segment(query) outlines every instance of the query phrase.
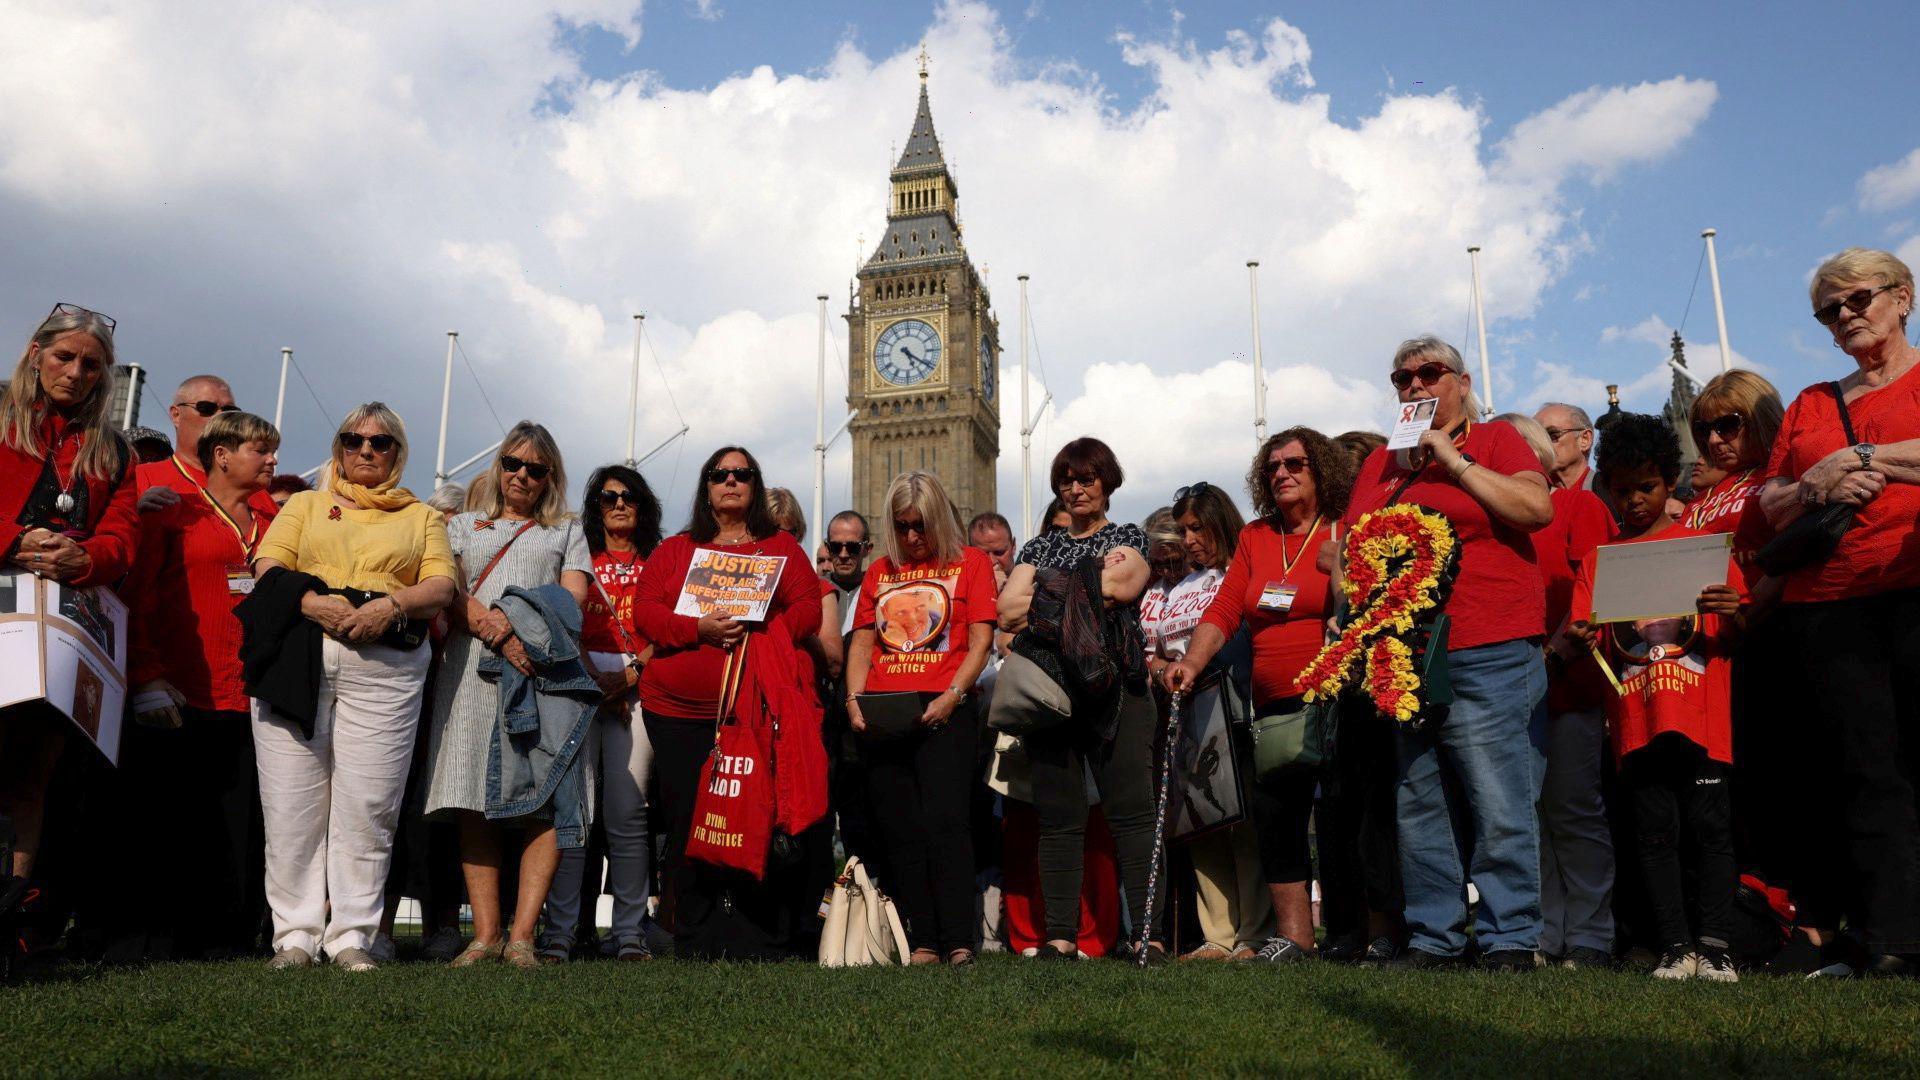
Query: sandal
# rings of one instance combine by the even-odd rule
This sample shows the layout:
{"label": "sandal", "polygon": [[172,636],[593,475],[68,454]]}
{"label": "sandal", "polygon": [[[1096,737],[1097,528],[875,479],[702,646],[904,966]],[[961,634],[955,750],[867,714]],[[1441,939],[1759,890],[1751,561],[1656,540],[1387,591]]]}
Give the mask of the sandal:
{"label": "sandal", "polygon": [[502,956],[504,962],[517,968],[526,969],[535,969],[543,966],[532,941],[515,940],[506,944]]}
{"label": "sandal", "polygon": [[924,966],[938,964],[941,958],[939,953],[931,948],[917,948],[912,951],[909,960],[909,966]]}
{"label": "sandal", "polygon": [[462,968],[474,966],[486,961],[499,959],[502,955],[505,947],[502,942],[484,943],[477,940],[468,945],[462,952],[449,962],[448,966],[454,968]]}
{"label": "sandal", "polygon": [[1229,960],[1233,955],[1231,951],[1217,944],[1210,942],[1206,942],[1178,958],[1181,962]]}
{"label": "sandal", "polygon": [[973,966],[975,959],[975,953],[971,949],[963,947],[949,951],[946,957],[946,963],[951,967],[960,968]]}

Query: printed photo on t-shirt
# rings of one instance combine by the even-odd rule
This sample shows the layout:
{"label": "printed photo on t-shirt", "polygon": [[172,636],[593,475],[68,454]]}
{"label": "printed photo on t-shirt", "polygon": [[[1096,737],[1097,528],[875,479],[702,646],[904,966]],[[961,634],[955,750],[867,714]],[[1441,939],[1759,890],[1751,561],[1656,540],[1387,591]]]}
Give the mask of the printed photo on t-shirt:
{"label": "printed photo on t-shirt", "polygon": [[888,579],[901,575],[883,575],[878,585],[875,607],[875,626],[877,635],[885,649],[893,653],[944,652],[948,649],[953,609],[953,592],[959,576],[959,566],[954,566],[949,576],[933,579],[902,580],[889,583]]}

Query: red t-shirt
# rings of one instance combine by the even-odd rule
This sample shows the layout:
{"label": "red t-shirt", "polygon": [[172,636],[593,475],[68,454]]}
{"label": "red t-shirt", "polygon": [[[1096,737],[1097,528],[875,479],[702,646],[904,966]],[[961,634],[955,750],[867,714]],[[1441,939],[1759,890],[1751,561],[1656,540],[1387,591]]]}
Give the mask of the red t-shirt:
{"label": "red t-shirt", "polygon": [[[1730,707],[1730,659],[1726,643],[1727,628],[1718,616],[1698,615],[1687,617],[1600,626],[1598,647],[1625,693],[1605,695],[1615,761],[1641,748],[1660,735],[1674,732],[1701,746],[1715,760],[1732,763]],[[1572,612],[1575,620],[1590,620],[1597,554],[1591,552],[1583,562],[1576,581]],[[1702,533],[1676,524],[1658,533],[1622,543],[1675,539]],[[1736,559],[1729,559],[1727,582],[1744,596],[1747,584]],[[1591,655],[1574,663],[1592,665]]]}
{"label": "red t-shirt", "polygon": [[[135,475],[137,490],[143,492],[154,487],[167,487],[185,498],[198,495],[207,482],[207,474],[194,463],[186,461],[176,455],[165,460],[137,465]],[[257,513],[265,514],[268,521],[278,512],[279,506],[264,489],[249,496],[248,505]]]}
{"label": "red t-shirt", "polygon": [[[1862,508],[1831,557],[1800,569],[1787,576],[1783,598],[1786,602],[1813,602],[1868,595],[1920,586],[1920,536],[1915,533],[1920,518],[1920,484],[1888,483],[1879,496]],[[1788,408],[1765,472],[1770,476],[1796,480],[1821,459],[1848,445],[1835,400],[1826,383],[1804,389]],[[1919,364],[1890,384],[1847,403],[1857,441],[1886,444],[1920,438],[1920,368]]]}
{"label": "red t-shirt", "polygon": [[1766,483],[1765,469],[1756,467],[1723,478],[1689,503],[1681,521],[1687,527],[1704,533],[1732,533],[1734,537],[1734,554],[1749,577],[1759,577],[1754,561],[1759,550],[1773,534],[1759,506],[1759,493]]}
{"label": "red t-shirt", "polygon": [[173,506],[143,515],[138,554],[125,586],[132,622],[128,678],[130,686],[165,678],[195,709],[244,712],[250,708],[240,658],[242,628],[232,609],[251,588],[250,562],[259,538],[264,536],[274,508],[269,500],[265,509],[249,503],[255,517],[246,542],[198,490],[191,489]]}
{"label": "red t-shirt", "polygon": [[885,556],[869,566],[861,586],[853,629],[874,629],[875,643],[865,689],[870,692],[941,692],[950,688],[967,655],[971,626],[996,621],[997,587],[990,560],[978,548],[964,547],[959,560],[942,565],[912,564],[898,568]]}
{"label": "red t-shirt", "polygon": [[640,574],[633,598],[635,624],[640,636],[655,645],[655,656],[643,670],[639,686],[644,710],[666,717],[712,722],[718,703],[725,656],[721,649],[699,642],[697,617],[673,614],[697,547],[735,554],[785,557],[765,625],[750,624],[749,633],[782,633],[795,643],[819,631],[821,620],[820,593],[811,558],[790,535],[782,530],[764,540],[732,545],[694,542],[686,532],[667,538],[648,558]]}
{"label": "red t-shirt", "polygon": [[[1419,505],[1447,516],[1460,541],[1459,574],[1445,609],[1450,616],[1449,649],[1463,649],[1541,636],[1546,630],[1546,600],[1529,533],[1493,519],[1484,506],[1436,463],[1429,463],[1397,501]],[[1505,475],[1546,474],[1532,448],[1512,426],[1498,421],[1472,425],[1461,448],[1480,466]],[[1395,462],[1395,455],[1382,448],[1373,452],[1362,467],[1345,520],[1350,526],[1366,513],[1380,508],[1409,473]]]}
{"label": "red t-shirt", "polygon": [[[1550,637],[1568,620],[1577,569],[1591,551],[1615,538],[1617,531],[1612,514],[1593,491],[1582,488],[1555,488],[1551,493],[1555,519],[1531,536],[1546,592],[1546,626]],[[1551,715],[1598,708],[1608,687],[1591,664],[1576,664],[1570,667],[1550,670],[1547,704]]]}
{"label": "red t-shirt", "polygon": [[1333,609],[1330,576],[1317,567],[1320,549],[1328,540],[1332,525],[1322,522],[1310,536],[1285,536],[1266,518],[1249,523],[1242,531],[1225,576],[1202,620],[1230,638],[1245,620],[1251,634],[1253,653],[1252,689],[1256,707],[1301,694],[1296,679],[1323,647],[1325,620]]}
{"label": "red t-shirt", "polygon": [[[604,550],[593,556],[593,566],[600,588],[589,590],[583,613],[581,645],[588,652],[619,653],[636,653],[644,648],[644,639],[638,634],[633,621],[634,596],[644,562],[636,553],[618,553]],[[619,627],[625,627],[625,641]]]}

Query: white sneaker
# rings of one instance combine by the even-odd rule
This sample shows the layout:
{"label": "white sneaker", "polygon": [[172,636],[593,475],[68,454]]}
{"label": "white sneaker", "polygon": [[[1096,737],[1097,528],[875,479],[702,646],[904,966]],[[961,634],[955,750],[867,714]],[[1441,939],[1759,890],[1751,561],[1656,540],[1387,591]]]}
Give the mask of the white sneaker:
{"label": "white sneaker", "polygon": [[1659,963],[1651,973],[1654,978],[1669,980],[1684,980],[1696,977],[1698,973],[1699,957],[1689,946],[1674,945],[1663,954]]}
{"label": "white sneaker", "polygon": [[388,963],[393,961],[397,955],[395,942],[389,934],[383,932],[377,933],[368,951],[377,962]]}
{"label": "white sneaker", "polygon": [[426,940],[423,950],[424,957],[430,961],[449,962],[462,951],[465,942],[458,929],[450,925],[439,929]]}
{"label": "white sneaker", "polygon": [[333,965],[349,972],[362,972],[376,970],[379,964],[366,948],[349,947],[336,954],[330,954],[330,960]]}
{"label": "white sneaker", "polygon": [[1696,976],[1704,980],[1731,983],[1736,983],[1740,980],[1726,949],[1703,945],[1696,951]]}
{"label": "white sneaker", "polygon": [[297,947],[289,947],[277,951],[274,956],[267,961],[267,966],[271,971],[291,970],[312,967],[315,959],[307,950]]}

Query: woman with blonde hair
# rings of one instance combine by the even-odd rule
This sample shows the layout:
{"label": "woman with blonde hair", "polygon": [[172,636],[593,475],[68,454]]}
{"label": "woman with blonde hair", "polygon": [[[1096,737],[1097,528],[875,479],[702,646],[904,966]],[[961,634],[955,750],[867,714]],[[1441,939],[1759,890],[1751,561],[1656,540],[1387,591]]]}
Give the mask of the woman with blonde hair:
{"label": "woman with blonde hair", "polygon": [[[455,569],[443,517],[399,485],[408,455],[404,423],[386,404],[373,402],[356,407],[342,420],[318,489],[295,494],[275,518],[254,554],[255,587],[243,606],[263,605],[285,592],[297,592],[298,615],[321,630],[317,692],[297,703],[256,678],[256,656],[275,654],[292,635],[240,611],[266,836],[266,891],[274,922],[274,969],[307,968],[321,952],[347,971],[371,970],[378,965],[368,950],[378,933],[396,826],[411,760],[429,655],[424,625],[453,598]],[[283,576],[288,572],[318,580],[313,585]]]}
{"label": "woman with blonde hair", "polygon": [[[7,573],[24,573],[80,587],[116,583],[134,559],[138,532],[133,452],[111,426],[108,404],[112,389],[114,320],[76,305],[58,303],[34,332],[15,367],[0,408],[0,565]],[[40,836],[47,785],[68,739],[66,725],[23,710],[0,710],[0,812],[12,818],[18,831],[11,872],[25,878],[32,872]]]}
{"label": "woman with blonde hair", "polygon": [[[853,730],[865,738],[868,786],[888,855],[888,886],[907,924],[914,964],[971,964],[977,924],[973,912],[974,855],[968,811],[980,732],[970,691],[986,665],[995,627],[997,591],[991,562],[981,550],[967,546],[957,513],[939,480],[928,472],[906,472],[892,481],[885,500],[892,527],[883,530],[885,555],[867,569],[856,610],[847,670],[847,704]],[[861,694],[917,694],[918,719],[909,732],[892,732],[869,726],[860,702]]]}
{"label": "woman with blonde hair", "polygon": [[[490,651],[524,674],[532,674],[530,658],[509,617],[497,604],[509,589],[561,585],[577,606],[585,606],[591,589],[592,559],[581,523],[568,507],[564,466],[557,444],[544,426],[521,420],[508,433],[497,456],[468,494],[469,510],[448,521],[449,544],[459,564],[461,588],[450,609],[452,627],[435,685],[426,810],[429,817],[459,823],[462,870],[473,912],[474,938],[451,965],[462,968],[498,958],[523,969],[539,965],[534,943],[538,920],[564,848],[584,844],[588,779],[581,776],[587,758],[578,752],[585,736],[545,750],[538,765],[531,762],[538,741],[498,738],[501,686],[482,675],[481,663]],[[548,794],[540,805],[520,813],[503,812],[498,784],[501,755],[515,755],[552,772],[536,788]],[[510,929],[502,927],[500,879],[504,844],[510,838],[520,857],[516,907]]]}

